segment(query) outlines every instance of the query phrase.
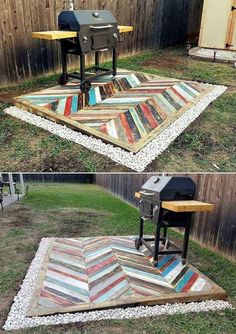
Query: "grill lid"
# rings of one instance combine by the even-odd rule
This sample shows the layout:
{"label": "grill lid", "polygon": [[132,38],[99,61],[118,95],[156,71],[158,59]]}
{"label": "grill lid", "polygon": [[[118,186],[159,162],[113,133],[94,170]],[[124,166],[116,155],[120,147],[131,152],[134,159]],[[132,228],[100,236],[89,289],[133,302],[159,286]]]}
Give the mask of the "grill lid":
{"label": "grill lid", "polygon": [[86,26],[86,30],[87,29],[91,27],[99,27],[104,29],[108,29],[118,25],[117,21],[110,11],[106,10],[75,10],[73,11],[62,11],[58,18],[58,25],[61,30],[80,31],[83,26]]}
{"label": "grill lid", "polygon": [[159,176],[152,176],[142,187],[142,191],[149,193],[154,193],[155,198],[160,201],[182,200],[184,199],[189,200],[194,198],[196,189],[195,184],[190,177],[181,177]]}

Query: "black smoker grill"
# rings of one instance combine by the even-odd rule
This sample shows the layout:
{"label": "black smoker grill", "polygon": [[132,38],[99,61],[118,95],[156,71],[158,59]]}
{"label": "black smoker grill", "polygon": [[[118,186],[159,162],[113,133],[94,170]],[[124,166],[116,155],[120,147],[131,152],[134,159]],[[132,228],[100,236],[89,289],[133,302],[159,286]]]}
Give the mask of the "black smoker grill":
{"label": "black smoker grill", "polygon": [[[59,83],[64,86],[68,81],[69,77],[81,80],[80,81],[81,89],[82,92],[88,92],[91,87],[91,80],[107,75],[112,75],[115,77],[117,73],[117,48],[119,36],[118,23],[117,21],[110,11],[106,10],[72,10],[68,11],[62,11],[58,19],[59,29],[65,31],[74,31],[78,32],[77,38],[65,39],[60,40],[62,53],[62,68],[63,72],[60,78]],[[107,51],[112,49],[113,57],[113,64],[112,69],[106,69],[99,66],[99,56],[100,52]],[[80,73],[76,72],[68,74],[67,69],[67,54],[72,54],[80,56]],[[86,78],[85,67],[85,54],[90,52],[95,52],[95,66],[86,70],[91,74]]]}
{"label": "black smoker grill", "polygon": [[[182,262],[186,263],[188,247],[189,235],[193,213],[191,212],[175,212],[162,208],[162,201],[172,201],[193,200],[195,195],[195,185],[191,178],[187,177],[161,177],[153,176],[143,185],[141,191],[139,192],[140,220],[140,230],[139,237],[135,241],[135,246],[138,250],[142,244],[152,252],[154,260],[154,265],[158,266],[158,255],[175,254],[182,254]],[[183,249],[176,249],[176,245],[172,250],[167,250],[169,246],[173,243],[168,239],[167,232],[168,227],[183,227],[185,230],[184,236]],[[152,221],[155,225],[155,238],[143,238],[144,228],[144,221]],[[149,243],[154,241],[154,250]],[[162,242],[163,247],[160,247],[160,242]],[[161,230],[163,230],[162,237],[161,234]]]}

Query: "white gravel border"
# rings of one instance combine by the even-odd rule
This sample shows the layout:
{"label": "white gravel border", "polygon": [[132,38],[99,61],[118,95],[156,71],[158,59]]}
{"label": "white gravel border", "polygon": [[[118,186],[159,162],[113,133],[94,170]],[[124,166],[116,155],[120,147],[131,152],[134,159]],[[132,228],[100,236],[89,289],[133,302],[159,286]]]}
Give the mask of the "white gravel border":
{"label": "white gravel border", "polygon": [[97,311],[57,314],[59,315],[35,317],[30,318],[26,316],[26,312],[38,281],[38,276],[45,256],[47,252],[50,240],[55,238],[43,238],[40,243],[38,250],[30,266],[23,282],[20,290],[15,298],[7,319],[3,327],[4,330],[15,330],[45,325],[52,325],[67,324],[79,322],[86,322],[113,319],[131,319],[154,316],[179,314],[183,314],[193,312],[197,312],[217,311],[227,309],[233,309],[232,305],[226,301],[219,300],[215,301],[212,300],[203,302],[193,302],[186,304],[181,304],[181,303],[150,306],[145,306],[124,308],[110,309]]}
{"label": "white gravel border", "polygon": [[67,127],[41,117],[22,110],[16,107],[11,107],[4,110],[5,113],[19,119],[48,131],[53,134],[57,135],[62,138],[78,144],[82,146],[105,156],[119,164],[127,167],[137,172],[141,172],[145,170],[146,166],[150,164],[154,160],[164,151],[165,151],[172,142],[207,108],[207,106],[215,100],[227,90],[227,86],[216,86],[207,84],[207,86],[212,87],[212,91],[208,95],[204,97],[191,108],[188,110],[165,129],[155,138],[136,154],[125,150],[119,147],[104,143],[101,139],[97,139],[91,136],[89,136],[73,130]]}

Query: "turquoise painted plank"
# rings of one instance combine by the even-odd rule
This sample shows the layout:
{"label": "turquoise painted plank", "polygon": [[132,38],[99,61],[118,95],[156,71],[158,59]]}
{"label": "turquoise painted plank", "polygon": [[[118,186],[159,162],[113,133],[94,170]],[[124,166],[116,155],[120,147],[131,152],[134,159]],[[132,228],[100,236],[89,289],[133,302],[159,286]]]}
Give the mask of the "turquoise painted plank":
{"label": "turquoise painted plank", "polygon": [[190,268],[185,275],[183,277],[176,287],[176,289],[175,287],[176,292],[181,292],[181,291],[192,276],[193,276],[194,273]]}
{"label": "turquoise painted plank", "polygon": [[105,293],[99,297],[99,298],[94,301],[94,302],[98,303],[96,302],[102,302],[112,298],[112,296],[113,296],[119,292],[120,290],[125,288],[126,286],[128,289],[129,285],[129,284],[127,280],[125,278],[125,280],[121,282],[117,285],[111,289],[106,293]]}
{"label": "turquoise painted plank", "polygon": [[160,260],[158,264],[157,269],[161,269],[161,267],[162,267],[174,256],[172,255],[167,255],[165,256]]}
{"label": "turquoise painted plank", "polygon": [[174,86],[175,90],[183,96],[187,101],[191,101],[193,100],[193,96],[191,94],[187,94],[189,93],[182,87],[178,84],[179,85]]}
{"label": "turquoise painted plank", "polygon": [[179,259],[177,259],[169,265],[162,273],[162,276],[165,276],[176,267],[179,263]]}
{"label": "turquoise painted plank", "polygon": [[66,103],[66,99],[63,99],[59,100],[58,106],[56,111],[60,114],[63,115],[64,115],[65,107]]}
{"label": "turquoise painted plank", "polygon": [[89,95],[89,105],[91,106],[96,105],[97,102],[96,99],[95,89],[93,87],[91,90],[90,88]]}
{"label": "turquoise painted plank", "polygon": [[74,95],[72,100],[71,111],[73,113],[77,112],[78,110],[78,95]]}
{"label": "turquoise painted plank", "polygon": [[130,267],[122,266],[122,268],[124,268],[126,272],[132,274],[132,273],[135,274],[139,275],[143,277],[142,279],[149,278],[158,282],[164,283],[166,283],[167,286],[171,286],[170,285],[166,280],[166,279],[159,274],[154,274],[146,272],[145,272],[142,270],[135,269]]}
{"label": "turquoise painted plank", "polygon": [[180,85],[182,87],[190,94],[194,97],[198,96],[199,94],[200,93],[196,91],[191,87],[184,82],[181,82]]}
{"label": "turquoise painted plank", "polygon": [[117,268],[121,266],[117,263],[114,263],[116,264],[110,266],[110,267],[105,270],[100,271],[102,272],[96,272],[98,273],[94,275],[90,277],[89,278],[89,283],[95,281],[99,278],[104,276],[106,274],[112,272]]}
{"label": "turquoise painted plank", "polygon": [[87,300],[85,297],[89,297],[89,291],[75,286],[71,285],[59,280],[52,278],[47,275],[46,276],[45,278],[46,280],[47,281],[55,284],[66,288],[71,291],[75,291],[75,292],[80,294]]}

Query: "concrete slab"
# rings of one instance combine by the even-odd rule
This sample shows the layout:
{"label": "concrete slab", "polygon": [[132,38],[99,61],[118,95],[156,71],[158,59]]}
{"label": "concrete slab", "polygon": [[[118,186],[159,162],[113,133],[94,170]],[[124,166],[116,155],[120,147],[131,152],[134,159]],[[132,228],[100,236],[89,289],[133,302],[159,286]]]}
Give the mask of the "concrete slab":
{"label": "concrete slab", "polygon": [[3,207],[5,208],[17,202],[18,200],[17,195],[11,196],[7,195],[9,196],[4,195],[6,196],[3,196]]}
{"label": "concrete slab", "polygon": [[199,47],[194,47],[196,48],[192,48],[189,52],[189,55],[192,57],[201,59],[206,60],[218,62],[231,63],[236,63],[236,51],[224,50],[215,49],[211,49]]}

